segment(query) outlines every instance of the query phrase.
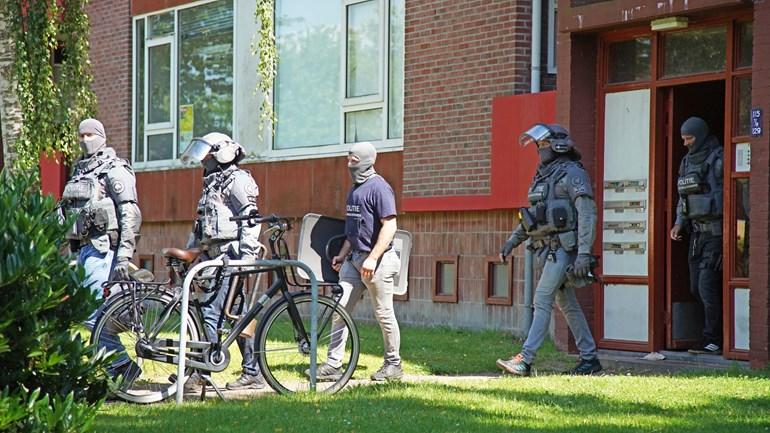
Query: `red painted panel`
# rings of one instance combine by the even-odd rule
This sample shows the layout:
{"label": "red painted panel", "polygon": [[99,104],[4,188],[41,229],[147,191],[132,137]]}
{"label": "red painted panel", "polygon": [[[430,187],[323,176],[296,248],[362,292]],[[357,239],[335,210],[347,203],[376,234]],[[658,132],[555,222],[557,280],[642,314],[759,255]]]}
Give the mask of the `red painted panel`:
{"label": "red painted panel", "polygon": [[193,2],[198,0],[131,0],[131,14],[132,16],[144,14],[182,5]]}
{"label": "red painted panel", "polygon": [[556,91],[532,94],[525,94],[493,98],[492,106],[491,171],[491,194],[476,196],[453,196],[404,198],[401,203],[402,209],[407,212],[436,211],[508,209],[526,205],[526,192],[538,162],[536,148],[522,148],[518,143],[518,135],[535,123],[555,123],[556,105]]}
{"label": "red painted panel", "polygon": [[41,153],[39,165],[41,185],[41,189],[44,194],[50,194],[57,200],[59,199],[66,183],[67,175],[68,171],[61,155],[57,154],[53,156],[49,156]]}

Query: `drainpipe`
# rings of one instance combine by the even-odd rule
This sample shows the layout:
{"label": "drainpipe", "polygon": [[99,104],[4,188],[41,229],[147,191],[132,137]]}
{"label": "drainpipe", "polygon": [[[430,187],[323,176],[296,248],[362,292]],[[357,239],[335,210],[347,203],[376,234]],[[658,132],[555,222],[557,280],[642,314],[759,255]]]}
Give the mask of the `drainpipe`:
{"label": "drainpipe", "polygon": [[[540,92],[541,24],[542,20],[542,0],[532,0],[532,24],[531,47],[531,93],[536,93]],[[523,326],[526,335],[529,331],[533,318],[534,274],[534,255],[530,248],[531,240],[526,241],[524,268],[524,301]]]}

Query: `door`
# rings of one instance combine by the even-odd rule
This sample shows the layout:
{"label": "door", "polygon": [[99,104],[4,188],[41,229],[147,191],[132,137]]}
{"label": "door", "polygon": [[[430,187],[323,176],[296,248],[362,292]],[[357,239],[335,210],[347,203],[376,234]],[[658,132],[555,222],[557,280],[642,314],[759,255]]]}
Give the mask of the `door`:
{"label": "door", "polygon": [[678,196],[676,185],[680,161],[687,152],[681,140],[680,126],[688,117],[695,116],[703,118],[709,125],[710,133],[724,142],[724,130],[725,82],[716,81],[683,85],[665,88],[662,91],[664,98],[664,121],[665,135],[662,140],[665,148],[660,154],[667,160],[661,163],[666,169],[666,207],[665,228],[660,228],[665,230],[666,295],[665,316],[667,349],[681,350],[692,347],[700,340],[703,324],[703,309],[690,292],[688,260],[688,238],[685,234],[683,241],[672,241],[668,235],[675,219]]}

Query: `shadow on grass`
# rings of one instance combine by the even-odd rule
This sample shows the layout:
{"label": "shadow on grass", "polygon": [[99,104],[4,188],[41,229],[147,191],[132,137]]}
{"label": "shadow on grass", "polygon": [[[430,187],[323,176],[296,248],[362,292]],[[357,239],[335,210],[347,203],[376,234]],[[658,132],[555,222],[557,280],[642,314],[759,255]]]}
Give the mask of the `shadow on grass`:
{"label": "shadow on grass", "polygon": [[718,399],[695,406],[682,405],[673,408],[663,405],[616,400],[585,393],[557,393],[541,390],[495,389],[432,384],[428,386],[405,383],[358,387],[333,396],[308,395],[270,396],[252,401],[192,403],[179,407],[171,404],[148,406],[115,405],[104,410],[97,419],[96,430],[118,433],[195,431],[260,432],[448,432],[549,432],[553,433],[582,432],[616,433],[627,432],[744,432],[763,431],[770,426],[767,415],[754,417],[770,406],[770,398]]}

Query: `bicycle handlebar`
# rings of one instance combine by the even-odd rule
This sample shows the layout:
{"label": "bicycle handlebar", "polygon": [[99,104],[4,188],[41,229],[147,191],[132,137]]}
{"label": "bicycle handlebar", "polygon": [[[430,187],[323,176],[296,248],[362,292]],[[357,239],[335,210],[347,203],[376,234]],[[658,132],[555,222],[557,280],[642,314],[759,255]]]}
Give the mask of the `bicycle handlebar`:
{"label": "bicycle handlebar", "polygon": [[273,214],[263,217],[257,211],[253,211],[247,215],[235,216],[229,218],[230,221],[236,222],[240,222],[247,221],[249,225],[253,227],[254,225],[262,223],[268,223],[272,224],[281,223],[285,223],[288,228],[289,221],[287,218],[283,217]]}

